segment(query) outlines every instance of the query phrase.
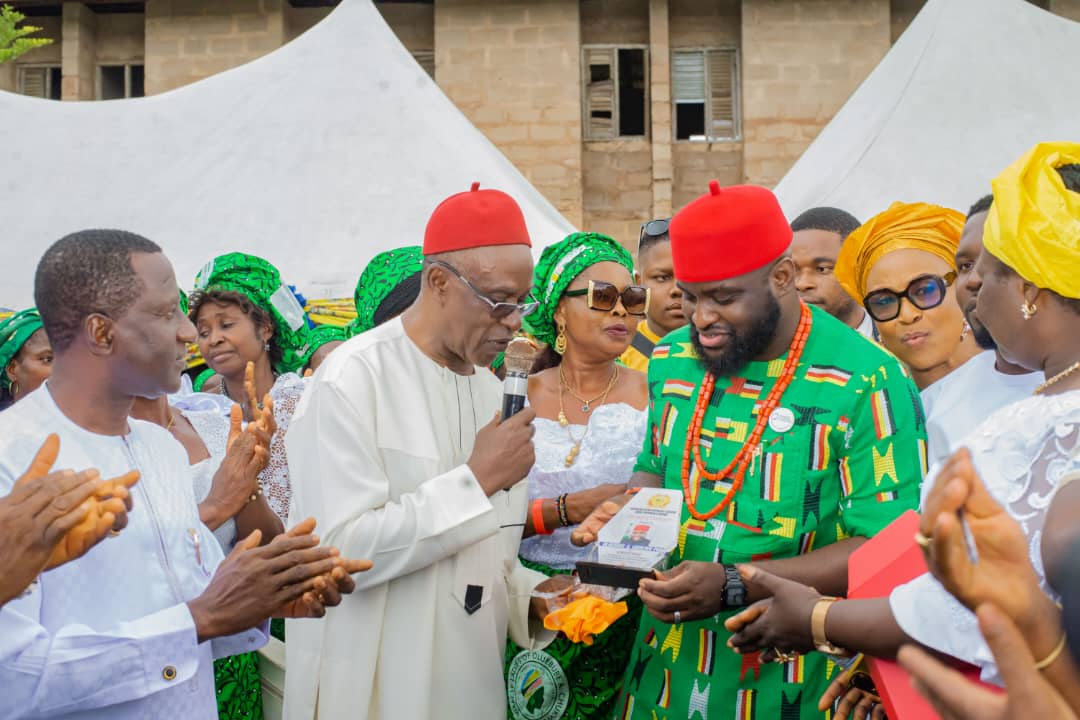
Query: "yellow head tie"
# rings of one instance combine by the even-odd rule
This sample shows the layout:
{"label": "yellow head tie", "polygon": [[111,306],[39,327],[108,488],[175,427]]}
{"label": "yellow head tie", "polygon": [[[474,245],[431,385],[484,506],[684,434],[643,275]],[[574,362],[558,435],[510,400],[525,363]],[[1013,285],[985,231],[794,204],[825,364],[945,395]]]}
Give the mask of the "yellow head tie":
{"label": "yellow head tie", "polygon": [[1040,143],[1000,174],[992,183],[994,200],[988,215],[983,238],[985,249],[1033,285],[1051,290],[1067,298],[1080,299],[1080,193],[1067,190],[1056,168],[1070,164],[1080,164],[1080,143],[1057,142],[1053,143]]}
{"label": "yellow head tie", "polygon": [[925,203],[909,203],[895,202],[886,210],[870,219],[854,231],[844,242],[833,273],[849,295],[861,304],[866,293],[866,279],[871,268],[885,255],[898,250],[909,249],[923,250],[940,257],[955,269],[955,255],[964,223],[964,215],[955,210]]}

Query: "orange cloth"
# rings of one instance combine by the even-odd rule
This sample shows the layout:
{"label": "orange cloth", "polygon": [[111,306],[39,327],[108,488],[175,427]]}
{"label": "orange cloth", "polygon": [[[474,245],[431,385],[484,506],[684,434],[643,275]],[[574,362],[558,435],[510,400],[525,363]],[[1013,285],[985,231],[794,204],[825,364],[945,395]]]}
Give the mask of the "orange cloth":
{"label": "orange cloth", "polygon": [[853,232],[845,239],[834,269],[834,276],[851,297],[861,303],[866,293],[866,279],[871,268],[885,255],[897,250],[908,249],[922,250],[940,257],[955,269],[955,256],[965,219],[963,214],[955,210],[925,203],[909,203],[895,202],[886,210],[873,217]]}
{"label": "orange cloth", "polygon": [[629,611],[625,602],[612,603],[591,595],[587,595],[570,602],[566,606],[547,615],[544,620],[544,626],[549,630],[560,631],[573,642],[593,645],[594,636],[601,633],[617,620]]}

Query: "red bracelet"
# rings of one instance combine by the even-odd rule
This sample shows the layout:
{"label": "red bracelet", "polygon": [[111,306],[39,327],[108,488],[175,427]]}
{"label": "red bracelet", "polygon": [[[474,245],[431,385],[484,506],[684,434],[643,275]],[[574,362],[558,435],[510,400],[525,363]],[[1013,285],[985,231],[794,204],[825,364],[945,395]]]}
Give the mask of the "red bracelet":
{"label": "red bracelet", "polygon": [[537,499],[531,502],[530,511],[535,533],[541,535],[548,535],[552,532],[545,527],[543,516],[543,499]]}

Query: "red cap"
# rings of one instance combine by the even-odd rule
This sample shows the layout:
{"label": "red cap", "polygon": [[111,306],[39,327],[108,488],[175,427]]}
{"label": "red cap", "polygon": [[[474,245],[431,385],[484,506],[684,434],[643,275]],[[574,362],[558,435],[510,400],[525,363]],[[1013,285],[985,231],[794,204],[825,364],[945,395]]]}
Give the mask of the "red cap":
{"label": "red cap", "polygon": [[650,528],[650,526],[645,524],[641,524],[634,527],[632,532],[639,533],[643,533],[647,532]]}
{"label": "red cap", "polygon": [[523,214],[517,203],[507,194],[497,190],[479,190],[479,183],[473,182],[470,191],[453,195],[440,203],[431,216],[426,227],[423,246],[423,255],[429,255],[465,249],[501,245],[531,245]]}
{"label": "red cap", "polygon": [[782,256],[790,245],[793,234],[774,194],[764,187],[746,185],[721,188],[716,180],[709,182],[709,193],[694,200],[672,218],[669,229],[675,277],[681,282],[713,282],[743,275],[759,269]]}

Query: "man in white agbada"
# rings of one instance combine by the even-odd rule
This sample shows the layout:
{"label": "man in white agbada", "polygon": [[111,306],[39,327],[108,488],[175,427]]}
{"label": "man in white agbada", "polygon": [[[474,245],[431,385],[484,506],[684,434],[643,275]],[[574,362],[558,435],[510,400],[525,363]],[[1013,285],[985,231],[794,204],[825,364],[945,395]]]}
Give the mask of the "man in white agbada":
{"label": "man in white agbada", "polygon": [[[1039,374],[1009,362],[998,351],[996,343],[975,313],[976,296],[983,281],[975,269],[975,263],[983,249],[983,231],[994,196],[988,195],[976,202],[969,211],[957,250],[956,263],[958,274],[956,285],[956,298],[978,345],[985,350],[925,389],[921,394],[927,420],[928,464],[931,468],[944,461],[961,446],[962,441],[997,410],[1030,397],[1043,378]],[[924,494],[931,485],[924,483]]]}
{"label": "man in white agbada", "polygon": [[292,512],[316,517],[327,540],[348,555],[360,553],[373,559],[376,568],[358,579],[359,592],[344,600],[341,609],[320,626],[287,623],[286,717],[290,719],[411,720],[498,720],[507,714],[503,667],[507,628],[518,645],[541,648],[554,636],[529,620],[531,590],[547,578],[522,567],[516,558],[526,514],[527,491],[523,480],[534,461],[531,408],[503,422],[492,421],[500,407],[501,385],[487,367],[520,328],[532,279],[530,244],[521,211],[508,195],[474,186],[472,191],[453,196],[436,208],[424,236],[425,267],[419,299],[402,316],[357,337],[335,350],[318,372],[296,412],[287,440],[289,464],[294,475]]}
{"label": "man in white agbada", "polygon": [[177,389],[187,342],[194,338],[194,328],[178,308],[178,290],[172,268],[157,245],[136,235],[117,231],[84,231],[61,239],[46,252],[36,273],[35,298],[56,356],[51,380],[0,416],[0,494],[8,494],[46,436],[55,432],[61,442],[56,467],[97,467],[106,478],[137,470],[142,476],[131,491],[132,507],[122,532],[99,543],[83,557],[42,574],[27,594],[0,608],[0,717],[212,720],[217,717],[212,659],[260,647],[267,639],[263,623],[270,615],[319,616],[355,585],[346,573],[357,568],[317,545],[311,521],[260,548],[256,532],[224,560],[213,534],[199,521],[185,449],[163,428],[128,418],[134,396],[155,397]]}

